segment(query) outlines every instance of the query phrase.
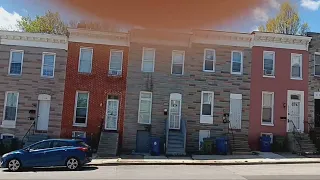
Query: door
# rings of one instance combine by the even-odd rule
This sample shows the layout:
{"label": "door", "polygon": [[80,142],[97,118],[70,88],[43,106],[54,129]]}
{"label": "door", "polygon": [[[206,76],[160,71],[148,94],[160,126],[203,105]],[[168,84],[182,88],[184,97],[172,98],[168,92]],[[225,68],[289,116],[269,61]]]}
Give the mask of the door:
{"label": "door", "polygon": [[293,91],[289,90],[288,93],[288,109],[287,107],[288,115],[288,121],[287,128],[288,132],[292,132],[294,129],[298,131],[303,132],[304,130],[304,110],[303,91]]}
{"label": "door", "polygon": [[172,129],[180,129],[181,115],[181,98],[182,98],[181,94],[176,93],[172,93],[173,94],[170,94],[169,112],[169,128]]}
{"label": "door", "polygon": [[49,119],[50,109],[50,105],[51,99],[50,95],[39,95],[38,100],[38,113],[37,124],[36,126],[37,130],[42,131],[47,131],[48,129]]}
{"label": "door", "polygon": [[29,147],[29,148],[28,152],[24,155],[24,159],[23,163],[24,163],[26,167],[39,167],[51,165],[52,161],[51,157],[46,154],[47,151],[52,149],[51,142],[52,141],[43,141],[45,142],[40,142]]}
{"label": "door", "polygon": [[110,130],[117,130],[118,117],[119,105],[119,100],[115,99],[108,99],[107,102],[106,112],[105,125],[105,129]]}
{"label": "door", "polygon": [[315,104],[314,105],[314,124],[315,122],[314,126],[316,127],[320,127],[320,99],[314,99]]}
{"label": "door", "polygon": [[137,132],[136,143],[136,152],[141,153],[149,153],[149,145],[150,145],[149,141],[150,133],[147,131],[142,130],[138,130]]}
{"label": "door", "polygon": [[229,120],[230,122],[229,127],[232,129],[241,129],[242,110],[242,94],[230,94],[230,111]]}

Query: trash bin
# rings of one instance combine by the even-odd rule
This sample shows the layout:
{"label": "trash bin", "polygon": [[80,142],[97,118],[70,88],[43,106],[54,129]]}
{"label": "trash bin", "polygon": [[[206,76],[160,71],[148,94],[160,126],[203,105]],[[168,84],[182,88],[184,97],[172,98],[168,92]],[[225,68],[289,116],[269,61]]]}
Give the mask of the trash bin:
{"label": "trash bin", "polygon": [[216,139],[216,144],[217,154],[220,154],[227,155],[228,151],[228,141],[227,137],[221,137]]}
{"label": "trash bin", "polygon": [[155,156],[159,156],[160,154],[160,138],[153,137],[152,139],[151,137],[151,147],[150,145],[151,149],[151,155]]}
{"label": "trash bin", "polygon": [[203,141],[203,145],[202,149],[203,148],[202,150],[204,154],[213,154],[214,140],[211,138],[204,138]]}
{"label": "trash bin", "polygon": [[260,138],[260,148],[261,152],[271,152],[271,137],[266,135],[262,135]]}

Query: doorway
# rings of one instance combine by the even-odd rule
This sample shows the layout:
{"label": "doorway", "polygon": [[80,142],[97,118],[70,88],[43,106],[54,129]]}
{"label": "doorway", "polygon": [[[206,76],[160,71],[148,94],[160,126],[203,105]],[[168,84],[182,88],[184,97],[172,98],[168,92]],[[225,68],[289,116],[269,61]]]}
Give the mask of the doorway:
{"label": "doorway", "polygon": [[288,132],[291,132],[295,130],[302,132],[304,131],[304,92],[302,91],[298,91],[288,90],[287,102],[288,106],[287,109],[288,116],[287,129]]}
{"label": "doorway", "polygon": [[36,130],[41,131],[48,131],[49,119],[50,110],[51,96],[46,94],[40,94],[38,97],[38,116],[36,126]]}

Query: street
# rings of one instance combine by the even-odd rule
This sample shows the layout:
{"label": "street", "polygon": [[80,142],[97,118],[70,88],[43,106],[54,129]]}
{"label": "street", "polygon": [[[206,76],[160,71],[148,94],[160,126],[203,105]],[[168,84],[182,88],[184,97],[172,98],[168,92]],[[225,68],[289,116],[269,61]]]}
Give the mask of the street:
{"label": "street", "polygon": [[320,164],[275,164],[273,165],[248,165],[226,166],[175,165],[169,166],[163,165],[157,166],[147,165],[135,166],[131,165],[123,166],[101,166],[97,167],[93,166],[86,167],[81,171],[70,172],[62,168],[56,169],[31,169],[21,172],[11,173],[2,168],[0,171],[0,179],[30,179],[34,180],[39,179],[78,179],[123,179],[246,179],[250,180],[267,179],[284,179],[288,180],[303,179],[320,179]]}

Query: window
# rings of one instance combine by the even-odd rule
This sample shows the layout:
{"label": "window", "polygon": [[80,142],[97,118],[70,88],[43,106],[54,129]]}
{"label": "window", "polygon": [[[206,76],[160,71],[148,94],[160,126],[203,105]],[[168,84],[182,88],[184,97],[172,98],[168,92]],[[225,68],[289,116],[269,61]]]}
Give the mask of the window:
{"label": "window", "polygon": [[214,97],[214,92],[206,91],[202,91],[201,96],[201,112],[200,123],[207,123],[212,124],[213,122],[213,115]]}
{"label": "window", "polygon": [[85,73],[91,73],[92,67],[93,48],[80,48],[79,63],[79,65],[78,72]]}
{"label": "window", "polygon": [[22,73],[23,58],[24,52],[23,50],[11,50],[10,53],[9,71],[9,74],[12,75],[21,75]]}
{"label": "window", "polygon": [[4,115],[2,125],[4,126],[8,126],[13,127],[15,126],[15,122],[17,118],[17,114],[18,102],[19,93],[17,92],[6,92],[5,98]]}
{"label": "window", "polygon": [[14,138],[14,135],[12,134],[1,134],[1,138],[0,139],[10,139]]}
{"label": "window", "polygon": [[215,70],[215,65],[216,59],[215,50],[211,49],[205,49],[204,52],[204,57],[203,70],[205,71],[214,72]]}
{"label": "window", "polygon": [[72,131],[72,138],[85,138],[86,136],[86,132],[82,131]]}
{"label": "window", "polygon": [[71,143],[70,143],[66,141],[53,141],[52,146],[52,147],[56,148],[59,147],[63,147],[72,146]]}
{"label": "window", "polygon": [[56,54],[54,53],[43,53],[42,62],[41,76],[44,77],[54,77],[55,62]]}
{"label": "window", "polygon": [[83,126],[85,127],[87,123],[88,112],[89,94],[88,92],[77,92],[76,95],[76,103],[75,114],[74,125],[77,126]]}
{"label": "window", "polygon": [[39,150],[51,148],[51,141],[43,141],[45,142],[41,142],[34,145],[30,146],[30,150],[34,150],[32,151],[36,150]]}
{"label": "window", "polygon": [[138,121],[138,123],[145,124],[151,124],[151,119],[152,101],[152,94],[151,92],[147,92],[141,91],[140,93],[139,104]]}
{"label": "window", "polygon": [[155,58],[155,49],[151,48],[143,48],[142,62],[142,66],[141,68],[142,72],[154,72]]}
{"label": "window", "polygon": [[318,53],[315,53],[314,58],[314,75],[316,76],[320,76],[320,53],[316,52]]}
{"label": "window", "polygon": [[106,121],[105,125],[105,129],[110,130],[117,130],[118,118],[119,105],[119,101],[117,96],[109,96],[107,101],[106,114],[105,121]]}
{"label": "window", "polygon": [[117,50],[111,50],[110,52],[110,56],[109,71],[109,75],[120,76],[122,73],[122,69],[123,55],[123,51]]}
{"label": "window", "polygon": [[179,75],[183,75],[184,71],[184,58],[185,52],[183,51],[172,51],[172,61],[171,74]]}
{"label": "window", "polygon": [[263,68],[264,74],[262,74],[266,77],[274,77],[275,75],[275,52],[269,51],[264,51],[263,54]]}
{"label": "window", "polygon": [[232,51],[232,55],[230,56],[232,56],[231,65],[231,74],[242,74],[243,68],[243,57],[242,52],[238,51]]}
{"label": "window", "polygon": [[263,92],[262,95],[262,125],[273,125],[274,103],[274,93],[272,92]]}
{"label": "window", "polygon": [[292,52],[291,57],[291,79],[302,79],[302,54],[293,54]]}

